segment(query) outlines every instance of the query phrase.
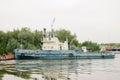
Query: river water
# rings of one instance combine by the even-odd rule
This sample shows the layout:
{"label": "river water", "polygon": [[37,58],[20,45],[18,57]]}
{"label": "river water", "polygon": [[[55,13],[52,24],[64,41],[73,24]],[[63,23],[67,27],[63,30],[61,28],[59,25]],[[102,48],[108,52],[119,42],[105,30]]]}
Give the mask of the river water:
{"label": "river water", "polygon": [[0,65],[0,80],[120,80],[120,54],[116,54],[114,59],[88,59],[70,60],[15,60],[16,63],[13,65]]}

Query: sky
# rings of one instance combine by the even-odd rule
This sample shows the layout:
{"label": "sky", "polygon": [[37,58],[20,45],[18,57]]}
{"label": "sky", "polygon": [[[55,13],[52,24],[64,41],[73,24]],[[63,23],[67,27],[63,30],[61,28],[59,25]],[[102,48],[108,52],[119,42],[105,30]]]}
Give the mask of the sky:
{"label": "sky", "polygon": [[32,30],[42,30],[43,28],[47,28],[49,31],[51,28],[51,26],[53,18],[55,17],[55,22],[53,28],[56,30],[63,29],[70,30],[72,34],[76,33],[78,41],[80,42],[89,41],[87,40],[99,43],[120,43],[120,0],[0,0],[0,30],[5,31],[11,31],[14,29],[20,29],[23,27],[27,27],[31,29]]}

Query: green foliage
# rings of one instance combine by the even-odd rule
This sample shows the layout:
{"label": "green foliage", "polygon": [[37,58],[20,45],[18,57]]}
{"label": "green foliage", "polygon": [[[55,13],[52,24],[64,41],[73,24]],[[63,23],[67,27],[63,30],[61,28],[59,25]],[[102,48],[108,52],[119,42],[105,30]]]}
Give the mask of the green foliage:
{"label": "green foliage", "polygon": [[17,48],[17,40],[14,39],[10,39],[8,42],[8,43],[6,47],[7,52],[13,52],[14,49]]}
{"label": "green foliage", "polygon": [[82,43],[82,46],[86,46],[88,50],[93,51],[91,52],[97,51],[101,50],[100,49],[99,45],[96,43],[94,43],[90,41],[86,41]]}
{"label": "green foliage", "polygon": [[42,33],[42,31],[40,31],[36,30],[32,32],[30,29],[25,27],[26,28],[22,28],[21,30],[16,29],[18,30],[9,31],[5,33],[2,31],[0,31],[0,54],[3,54],[8,52],[12,52],[15,50],[13,49],[20,48],[21,48],[21,44],[22,44],[22,48],[27,49],[40,49],[41,47]]}
{"label": "green foliage", "polygon": [[36,31],[38,30],[34,31],[33,36],[34,34],[34,44],[37,49],[41,48],[42,44],[41,46],[42,41],[41,43],[42,37],[42,31]]}
{"label": "green foliage", "polygon": [[33,34],[30,30],[26,28],[22,28],[21,32],[18,33],[18,39],[20,43],[21,39],[22,39],[24,45],[26,42],[30,43],[34,43],[34,38]]}
{"label": "green foliage", "polygon": [[75,39],[74,41],[73,39],[73,43],[76,47],[80,48],[81,47],[81,43],[77,42],[79,41]]}
{"label": "green foliage", "polygon": [[6,52],[6,46],[7,40],[6,36],[4,32],[0,31],[0,54],[2,54]]}
{"label": "green foliage", "polygon": [[120,43],[108,43],[104,44],[100,44],[102,45],[115,47],[120,47]]}
{"label": "green foliage", "polygon": [[[2,31],[0,31],[0,54],[6,53],[9,52],[13,52],[15,48],[21,48],[21,44],[22,44],[22,48],[27,49],[40,49],[41,47],[42,41],[41,43],[42,39],[42,31],[40,31],[36,30],[32,32],[30,29],[25,27],[26,28],[22,28],[21,30],[16,29],[18,30],[9,31],[5,33]],[[58,37],[58,39],[62,42],[66,41],[67,38],[69,46],[69,49],[71,45],[75,45],[73,46],[80,48],[82,46],[87,46],[87,48],[93,51],[95,51],[99,50],[99,45],[97,43],[93,43],[89,41],[87,41],[81,44],[76,38],[76,37],[75,33],[73,36],[69,30],[61,29],[59,30],[57,30],[54,32],[56,37]]]}
{"label": "green foliage", "polygon": [[0,54],[2,54],[6,52],[5,48],[1,46],[3,45],[0,45],[0,46]]}
{"label": "green foliage", "polygon": [[[55,33],[56,37],[58,37],[58,39],[62,42],[63,42],[67,39],[66,38],[70,38],[71,36],[71,35],[70,31],[63,29],[59,29],[61,30],[57,30]],[[70,39],[68,39],[68,40],[69,40]]]}
{"label": "green foliage", "polygon": [[73,45],[77,47],[81,47],[81,45],[76,38],[76,35],[72,35],[70,31],[69,30],[62,29],[55,31],[56,37],[58,37],[58,39],[62,42],[64,42],[67,38],[68,40],[69,48],[72,44]]}

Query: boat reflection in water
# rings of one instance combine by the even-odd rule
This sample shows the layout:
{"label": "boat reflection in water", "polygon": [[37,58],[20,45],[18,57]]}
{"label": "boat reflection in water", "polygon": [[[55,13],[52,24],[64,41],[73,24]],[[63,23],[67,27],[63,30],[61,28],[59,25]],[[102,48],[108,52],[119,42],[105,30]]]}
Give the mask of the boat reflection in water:
{"label": "boat reflection in water", "polygon": [[[29,75],[27,75],[29,72],[28,71],[24,71],[25,72],[16,69],[15,64],[0,64],[0,80],[22,80],[22,79],[24,80],[29,78]],[[21,73],[22,73],[22,76],[21,76]],[[7,61],[6,61],[7,62]],[[23,73],[22,72],[23,72]]]}
{"label": "boat reflection in water", "polygon": [[[86,69],[85,66],[90,65],[91,65],[90,61],[89,60],[85,60],[85,62],[80,64],[78,64],[77,60],[30,60],[32,61],[26,60],[16,60],[16,64],[12,65],[5,65],[1,66],[1,68],[0,72],[1,76],[0,75],[1,80],[7,80],[5,79],[14,80],[12,79],[17,80],[71,80],[70,75],[72,74],[76,75],[74,76],[75,78],[78,74],[79,71],[79,73],[85,73],[90,74],[91,72],[90,67],[86,67]],[[85,71],[83,72],[83,71],[81,72],[79,66],[79,65],[83,66],[85,69]]]}
{"label": "boat reflection in water", "polygon": [[9,64],[11,65],[3,64],[5,65],[0,65],[0,80],[115,80],[120,80],[120,76],[119,78],[120,72],[120,63],[119,65],[120,58],[120,54],[116,54],[116,58],[114,59],[83,59],[75,60],[77,59],[71,60],[15,60],[16,63],[13,65]]}
{"label": "boat reflection in water", "polygon": [[76,65],[77,61],[75,60],[34,60],[30,61],[26,60],[23,61],[22,59],[21,62],[18,61],[19,64],[15,65],[17,70],[27,71],[31,73],[29,74],[30,73],[26,74],[29,75],[30,79],[43,80],[60,80],[58,79],[63,80],[68,80],[70,79],[69,75],[71,74],[69,73],[77,73],[77,69],[78,65]]}

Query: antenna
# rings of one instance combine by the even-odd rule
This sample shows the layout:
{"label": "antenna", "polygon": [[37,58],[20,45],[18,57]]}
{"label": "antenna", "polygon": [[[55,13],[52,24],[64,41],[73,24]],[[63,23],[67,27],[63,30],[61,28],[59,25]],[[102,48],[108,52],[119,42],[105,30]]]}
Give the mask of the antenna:
{"label": "antenna", "polygon": [[55,21],[55,17],[54,17],[52,22],[51,27],[52,28]]}
{"label": "antenna", "polygon": [[55,22],[55,18],[54,16],[51,26],[51,30],[52,34],[51,32],[51,37],[54,37],[54,33],[53,26]]}

